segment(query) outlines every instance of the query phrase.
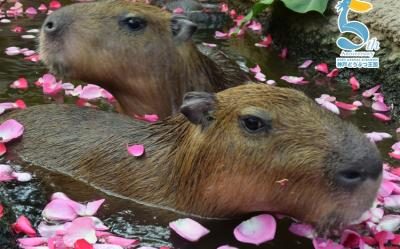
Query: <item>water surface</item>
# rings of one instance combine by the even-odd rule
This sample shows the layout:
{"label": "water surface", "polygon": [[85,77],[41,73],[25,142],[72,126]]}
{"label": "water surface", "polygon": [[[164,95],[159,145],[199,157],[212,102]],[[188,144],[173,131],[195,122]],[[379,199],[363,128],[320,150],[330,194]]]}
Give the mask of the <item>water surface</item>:
{"label": "water surface", "polygon": [[[17,217],[22,214],[28,215],[37,225],[39,215],[51,194],[57,191],[62,191],[74,199],[84,201],[102,198],[106,198],[106,203],[102,208],[98,216],[106,222],[113,232],[127,237],[140,238],[146,245],[157,246],[168,245],[177,248],[205,248],[212,249],[224,244],[228,244],[242,249],[263,248],[289,249],[298,248],[312,248],[311,243],[307,240],[293,235],[286,230],[291,222],[287,219],[279,221],[276,239],[258,247],[244,244],[236,241],[233,236],[233,228],[241,222],[243,218],[221,221],[199,220],[202,224],[211,230],[210,234],[197,243],[189,243],[170,232],[167,226],[169,222],[181,216],[171,212],[141,205],[128,200],[110,196],[86,185],[64,176],[47,171],[34,166],[23,165],[23,170],[34,173],[35,179],[29,183],[8,183],[2,186],[8,190],[4,192]],[[278,57],[278,52],[272,48],[258,48],[253,45],[259,39],[257,35],[249,34],[243,38],[224,41],[214,39],[212,30],[198,32],[195,38],[196,42],[203,42],[217,43],[234,58],[248,66],[253,66],[257,63],[261,66],[268,79],[273,79],[277,81],[279,86],[292,87],[280,80],[281,75],[304,76],[311,81],[309,85],[295,87],[313,98],[318,97],[324,92],[335,96],[341,101],[348,102],[361,99],[366,106],[355,112],[342,112],[341,116],[346,120],[355,124],[364,132],[378,131],[391,133],[394,138],[379,143],[379,147],[385,160],[397,165],[386,156],[391,146],[395,141],[396,135],[394,131],[398,124],[392,123],[385,124],[373,118],[369,107],[371,103],[365,100],[358,94],[353,93],[348,85],[338,83],[310,70],[297,70],[298,60],[290,56],[285,61]],[[10,31],[16,24],[26,29],[39,28],[46,15],[40,14],[33,19],[19,18],[8,24],[0,24],[0,102],[11,101],[22,99],[30,106],[53,102],[51,98],[42,95],[42,91],[32,85],[28,91],[10,89],[9,85],[19,77],[24,76],[31,83],[35,82],[40,76],[48,71],[42,64],[24,61],[22,56],[7,56],[3,52],[6,48],[12,46],[25,47],[33,49],[38,45],[36,40],[21,40],[21,34],[17,34]],[[26,7],[31,5],[36,7],[40,4],[35,1],[22,1]],[[73,103],[74,99],[66,97],[65,102]],[[109,110],[112,108],[102,105],[105,109]],[[318,58],[310,58],[318,62]]]}

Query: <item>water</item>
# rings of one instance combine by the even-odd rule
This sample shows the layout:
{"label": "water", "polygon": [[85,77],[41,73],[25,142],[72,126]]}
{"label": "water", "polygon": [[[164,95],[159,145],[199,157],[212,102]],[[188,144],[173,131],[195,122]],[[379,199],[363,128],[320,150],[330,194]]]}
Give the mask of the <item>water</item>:
{"label": "water", "polygon": [[[98,215],[111,229],[114,233],[127,237],[140,238],[145,245],[158,246],[168,245],[177,248],[216,248],[221,245],[228,244],[242,249],[261,248],[312,248],[310,241],[293,235],[287,230],[290,223],[288,219],[281,220],[278,225],[278,231],[275,239],[258,247],[243,244],[238,242],[234,239],[232,231],[245,217],[232,220],[215,221],[207,220],[198,220],[205,226],[211,230],[210,234],[197,243],[189,243],[170,232],[167,226],[169,222],[180,217],[172,212],[142,205],[116,197],[110,196],[73,179],[32,166],[24,166],[22,170],[32,172],[35,176],[33,181],[29,183],[8,183],[3,185],[7,190],[5,199],[13,209],[16,217],[22,214],[27,215],[36,225],[39,221],[38,216],[52,193],[60,191],[79,201],[83,201],[106,198],[106,202]],[[195,38],[196,42],[205,42],[218,43],[221,47],[238,60],[246,63],[251,67],[256,63],[260,65],[268,79],[273,79],[277,81],[279,86],[296,88],[303,91],[312,98],[319,97],[323,92],[335,96],[341,101],[348,102],[360,100],[366,105],[355,113],[349,112],[342,112],[342,118],[357,125],[364,132],[378,131],[393,134],[393,139],[388,139],[378,144],[384,159],[393,165],[397,164],[387,156],[390,147],[396,140],[395,128],[399,127],[397,123],[384,124],[371,116],[370,102],[365,100],[358,94],[354,94],[347,85],[340,84],[310,70],[306,71],[299,71],[296,66],[301,62],[292,57],[282,61],[278,56],[278,52],[271,48],[258,48],[253,45],[259,40],[258,36],[250,34],[246,35],[244,39],[233,39],[225,41],[218,41],[213,38],[213,31],[200,31]],[[10,24],[0,24],[0,102],[11,101],[21,98],[30,106],[53,102],[50,98],[43,96],[41,89],[35,88],[32,84],[28,91],[10,89],[8,86],[20,76],[26,77],[31,84],[47,71],[43,65],[22,60],[21,56],[8,56],[1,52],[10,46],[26,47],[32,49],[36,48],[37,44],[36,40],[22,40],[19,34],[14,33],[9,30],[16,25],[22,26],[27,30],[33,28],[39,28],[45,16],[41,14],[33,19],[23,18],[14,21]],[[278,79],[283,75],[305,76],[311,83],[306,86],[290,86]],[[22,1],[26,7],[32,5],[38,7],[37,1]],[[73,103],[72,99],[65,98],[65,102]],[[102,105],[107,110],[112,108]],[[64,5],[69,2],[63,1]]]}

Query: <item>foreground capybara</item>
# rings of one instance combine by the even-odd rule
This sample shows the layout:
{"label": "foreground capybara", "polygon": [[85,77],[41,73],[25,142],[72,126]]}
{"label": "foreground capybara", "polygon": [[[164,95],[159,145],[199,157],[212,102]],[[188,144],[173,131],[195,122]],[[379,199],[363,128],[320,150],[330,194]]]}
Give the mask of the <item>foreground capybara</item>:
{"label": "foreground capybara", "polygon": [[237,64],[231,61],[221,52],[212,52],[203,47],[202,53],[190,39],[197,26],[182,15],[173,15],[154,6],[122,0],[107,0],[99,2],[72,4],[52,13],[46,20],[43,25],[40,36],[40,56],[51,71],[63,77],[99,84],[113,94],[122,108],[123,112],[130,114],[150,114],[154,113],[164,117],[177,112],[185,92],[196,90],[216,92],[245,82],[247,77]]}
{"label": "foreground capybara", "polygon": [[[25,125],[25,132],[21,142],[14,143],[12,148],[23,161],[69,175],[105,191],[159,206],[208,217],[228,217],[255,211],[273,211],[290,215],[307,222],[314,223],[322,232],[333,227],[337,228],[357,218],[371,206],[381,181],[382,163],[376,146],[352,125],[341,120],[335,115],[321,108],[302,93],[295,90],[256,84],[248,84],[225,90],[219,93],[192,92],[185,95],[179,114],[154,124],[134,120],[124,115],[65,105],[43,105],[13,112],[0,119],[15,119]],[[134,157],[127,152],[127,144],[143,144],[146,152],[140,157]]]}

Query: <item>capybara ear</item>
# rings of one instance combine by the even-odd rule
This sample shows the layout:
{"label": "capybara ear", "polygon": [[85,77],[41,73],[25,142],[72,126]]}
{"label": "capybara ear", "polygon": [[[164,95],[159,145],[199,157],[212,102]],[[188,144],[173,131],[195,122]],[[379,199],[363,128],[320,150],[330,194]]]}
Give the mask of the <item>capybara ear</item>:
{"label": "capybara ear", "polygon": [[197,29],[197,25],[189,20],[186,16],[182,15],[177,15],[177,14],[172,16],[171,23],[171,31],[173,35],[175,41],[179,43],[184,42],[190,39]]}
{"label": "capybara ear", "polygon": [[214,108],[217,101],[215,95],[211,93],[203,92],[187,92],[184,97],[183,102],[180,108],[180,112],[191,122],[195,124],[201,124],[205,126],[210,123],[213,119],[212,112]]}

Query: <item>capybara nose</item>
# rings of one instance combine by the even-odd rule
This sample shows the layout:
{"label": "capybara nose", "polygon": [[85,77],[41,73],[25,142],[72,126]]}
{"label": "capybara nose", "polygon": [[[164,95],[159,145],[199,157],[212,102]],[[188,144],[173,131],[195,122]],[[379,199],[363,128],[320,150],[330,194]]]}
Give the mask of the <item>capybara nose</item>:
{"label": "capybara nose", "polygon": [[55,20],[56,18],[49,17],[48,20],[47,18],[43,25],[43,29],[45,33],[54,33],[58,28],[57,21]]}
{"label": "capybara nose", "polygon": [[68,15],[66,10],[61,9],[54,12],[48,16],[44,22],[42,27],[43,31],[46,35],[50,35],[54,36],[54,35],[58,34],[70,24],[71,17]]}
{"label": "capybara nose", "polygon": [[377,180],[381,176],[382,172],[382,163],[379,157],[375,157],[370,155],[357,161],[351,165],[348,166],[343,169],[341,169],[337,172],[335,176],[335,180],[339,186],[353,188],[351,187],[356,187],[361,184],[367,180]]}

